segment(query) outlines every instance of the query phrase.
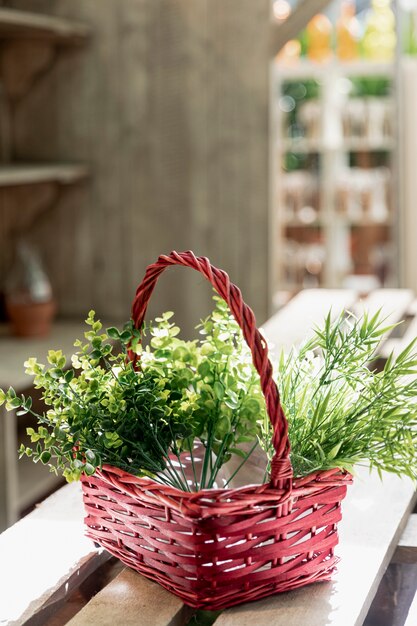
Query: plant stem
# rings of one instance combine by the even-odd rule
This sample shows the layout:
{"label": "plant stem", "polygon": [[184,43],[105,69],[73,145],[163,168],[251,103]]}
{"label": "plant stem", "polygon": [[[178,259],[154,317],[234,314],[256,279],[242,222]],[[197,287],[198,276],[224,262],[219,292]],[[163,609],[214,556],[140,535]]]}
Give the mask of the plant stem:
{"label": "plant stem", "polygon": [[259,441],[255,441],[247,456],[242,461],[237,468],[232,474],[229,478],[224,485],[225,489],[241,468],[247,461],[257,446]]}

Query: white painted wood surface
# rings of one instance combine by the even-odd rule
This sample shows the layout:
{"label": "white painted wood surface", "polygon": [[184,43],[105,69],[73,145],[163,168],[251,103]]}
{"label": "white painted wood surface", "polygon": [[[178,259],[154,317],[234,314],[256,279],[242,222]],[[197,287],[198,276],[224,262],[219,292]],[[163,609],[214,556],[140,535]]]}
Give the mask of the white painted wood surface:
{"label": "white painted wood surface", "polygon": [[398,544],[393,558],[393,562],[399,564],[412,564],[417,565],[417,513],[413,513],[409,518],[400,540]]}
{"label": "white painted wood surface", "polygon": [[74,586],[78,586],[91,570],[108,557],[94,548],[92,541],[84,537],[83,508],[79,483],[66,486],[46,500],[33,512],[0,535],[0,625],[18,626],[24,623],[31,617],[42,612],[47,612],[48,606],[53,606],[64,600]]}
{"label": "white painted wood surface", "polygon": [[360,316],[365,311],[371,316],[375,314],[380,310],[382,318],[386,318],[388,324],[394,324],[403,320],[408,308],[414,300],[414,292],[410,289],[393,289],[385,288],[372,291],[366,298],[361,299],[355,305],[353,311]]}
{"label": "white painted wood surface", "polygon": [[417,549],[417,513],[410,515],[405,528],[398,545],[400,547],[411,547]]}
{"label": "white painted wood surface", "polygon": [[325,318],[330,310],[333,320],[344,310],[351,308],[356,300],[357,294],[351,290],[323,289],[308,289],[300,292],[284,307],[267,321],[262,327],[262,331],[270,346],[272,352],[289,351],[292,347],[297,346],[306,341],[311,336],[316,325],[322,325]]}

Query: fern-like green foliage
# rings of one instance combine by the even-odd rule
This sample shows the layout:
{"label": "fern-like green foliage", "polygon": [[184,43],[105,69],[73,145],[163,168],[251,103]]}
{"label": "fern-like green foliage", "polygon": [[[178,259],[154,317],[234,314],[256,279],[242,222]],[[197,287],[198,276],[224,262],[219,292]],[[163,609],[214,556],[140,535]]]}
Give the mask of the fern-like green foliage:
{"label": "fern-like green foliage", "polygon": [[[292,350],[289,355],[282,354],[275,368],[282,402],[289,424],[292,463],[295,475],[301,476],[317,470],[339,468],[352,472],[355,464],[366,463],[379,472],[383,470],[417,479],[417,357],[414,340],[398,356],[390,355],[381,371],[377,371],[377,349],[392,327],[385,327],[380,312],[371,317],[365,314],[360,320],[345,313],[332,322],[329,313],[322,328],[316,329],[312,338],[299,350]],[[271,460],[273,452],[270,445],[270,428],[268,420],[263,418],[261,443]]]}

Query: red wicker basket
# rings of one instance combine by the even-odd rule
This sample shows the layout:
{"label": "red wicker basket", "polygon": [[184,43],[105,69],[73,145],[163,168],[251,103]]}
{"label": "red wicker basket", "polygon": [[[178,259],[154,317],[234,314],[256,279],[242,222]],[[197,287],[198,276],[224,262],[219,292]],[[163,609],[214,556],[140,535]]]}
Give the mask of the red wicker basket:
{"label": "red wicker basket", "polygon": [[173,252],[148,267],[145,276],[136,293],[132,313],[136,327],[141,328],[149,300],[159,276],[169,265],[183,265],[201,272],[228,304],[252,352],[254,364],[259,374],[269,416],[274,429],[273,442],[275,451],[269,484],[253,485],[235,489],[208,489],[192,493],[182,491],[145,478],[139,478],[115,467],[105,466],[91,477],[83,476],[82,481],[88,536],[130,567],[165,587],[193,607],[216,610],[296,588],[312,582],[329,580],[335,568],[334,548],[338,541],[337,524],[341,518],[341,503],[352,476],[337,470],[319,472],[294,480],[289,456],[288,427],[280,402],[278,390],[274,382],[266,344],[256,327],[254,314],[244,302],[239,289],[231,283],[226,273],[212,266],[207,258],[194,256],[192,252],[179,253]]}

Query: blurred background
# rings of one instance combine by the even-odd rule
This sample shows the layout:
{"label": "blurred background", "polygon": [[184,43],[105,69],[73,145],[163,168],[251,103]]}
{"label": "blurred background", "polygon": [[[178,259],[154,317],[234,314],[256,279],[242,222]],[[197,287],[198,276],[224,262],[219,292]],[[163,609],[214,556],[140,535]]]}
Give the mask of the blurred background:
{"label": "blurred background", "polygon": [[[300,290],[313,287],[354,289],[362,295],[381,287],[406,287],[417,291],[417,214],[415,208],[417,145],[417,0],[298,0],[37,0],[0,0],[0,384],[24,391],[28,385],[22,364],[28,356],[43,356],[50,347],[71,354],[74,339],[82,334],[83,321],[90,308],[111,325],[128,319],[135,290],[148,264],[164,252],[192,249],[228,272],[262,323]],[[16,459],[17,442],[24,440],[27,421],[0,413],[0,528],[13,521],[54,488],[56,479],[44,469]],[[190,337],[197,322],[209,309],[211,292],[197,273],[173,268],[157,289],[149,315],[174,308],[179,323]]]}
{"label": "blurred background", "polygon": [[[366,293],[378,287],[403,285],[416,288],[416,262],[413,251],[415,190],[411,162],[415,160],[416,130],[414,121],[416,106],[416,31],[417,3],[409,0],[394,3],[387,0],[342,0],[338,2],[322,3],[323,11],[312,18],[304,29],[279,52],[273,66],[274,198],[275,233],[278,237],[274,262],[274,296],[277,307],[293,290],[310,286],[350,287]],[[285,24],[296,9],[296,3],[277,0],[273,4],[275,18]]]}

